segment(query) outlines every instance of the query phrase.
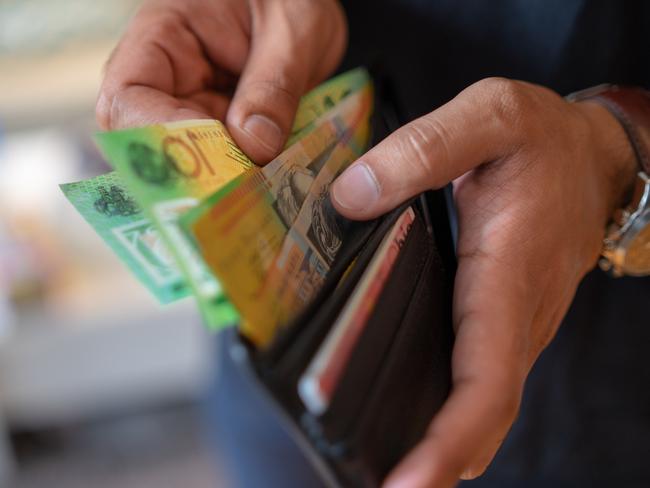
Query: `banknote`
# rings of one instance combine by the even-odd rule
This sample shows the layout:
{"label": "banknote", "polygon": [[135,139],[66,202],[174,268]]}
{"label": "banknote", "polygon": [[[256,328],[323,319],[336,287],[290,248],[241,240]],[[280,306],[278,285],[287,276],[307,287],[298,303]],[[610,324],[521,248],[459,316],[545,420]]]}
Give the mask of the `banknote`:
{"label": "banknote", "polygon": [[407,208],[383,239],[356,287],[316,354],[298,382],[298,392],[306,407],[312,414],[321,415],[327,410],[339,380],[376,304],[415,219],[415,214],[412,208]]}
{"label": "banknote", "polygon": [[[257,291],[250,286],[262,282],[287,231],[286,223],[297,203],[276,198],[282,193],[286,179],[284,171],[272,171],[275,167],[270,165],[228,185],[220,192],[212,196],[194,211],[188,213],[183,219],[195,237],[204,260],[217,275],[226,288],[230,287],[231,291],[228,296],[240,311],[253,309],[262,310],[257,301]],[[303,140],[289,148],[283,156],[293,161],[291,174],[296,175],[295,181],[309,183],[312,173],[308,163],[319,161],[327,157],[328,149],[336,139],[336,133],[327,126],[315,131]],[[324,146],[318,147],[319,141]],[[195,225],[191,223],[198,219]]]}
{"label": "banknote", "polygon": [[129,191],[153,223],[196,297],[204,319],[209,324],[223,323],[237,318],[237,314],[227,300],[223,298],[220,285],[178,225],[178,217],[229,181],[255,166],[235,144],[221,122],[212,120],[195,120],[170,123],[98,134],[97,143],[107,159],[122,178]]}
{"label": "banknote", "polygon": [[205,260],[221,281],[227,294],[244,318],[241,330],[258,345],[264,345],[271,339],[278,324],[283,323],[290,313],[284,305],[295,291],[297,286],[292,286],[281,301],[280,291],[285,289],[280,275],[285,269],[274,264],[290,230],[299,222],[292,235],[303,230],[308,233],[307,225],[314,217],[309,212],[314,200],[322,201],[328,185],[339,172],[365,149],[369,134],[369,118],[372,100],[372,87],[366,78],[366,86],[351,94],[317,121],[313,130],[261,170],[244,175],[231,183],[184,217],[183,224],[194,237],[198,247]]}
{"label": "banknote", "polygon": [[162,304],[187,296],[189,290],[171,255],[162,240],[159,231],[145,215],[141,208],[128,193],[120,176],[115,171],[84,181],[60,185],[62,191],[79,212],[118,256],[134,273],[137,277],[154,295]]}
{"label": "banknote", "polygon": [[312,90],[302,97],[294,121],[292,131],[287,144],[288,147],[308,133],[314,126],[316,121],[328,111],[350,94],[360,90],[368,84],[369,76],[368,72],[363,68],[358,68],[346,72],[335,77],[323,83]]}
{"label": "banknote", "polygon": [[[111,199],[134,202],[135,200],[119,175],[114,171],[107,174],[79,182],[61,185],[68,199],[121,259],[150,291],[163,303],[186,296],[190,289],[154,223],[148,218],[148,214],[142,211],[120,214],[98,211],[94,206],[94,202],[98,200],[107,201]],[[367,71],[360,68],[342,74],[329,80],[318,86],[302,97],[296,115],[292,133],[287,143],[287,147],[313,130],[315,120],[351,93],[360,89],[368,79]],[[216,301],[223,301],[222,297]],[[208,304],[202,308],[209,308]]]}
{"label": "banknote", "polygon": [[242,331],[259,345],[264,346],[273,338],[277,329],[291,320],[308,302],[320,288],[325,279],[342,241],[340,230],[337,226],[334,211],[328,200],[328,189],[331,182],[356,156],[348,147],[342,145],[336,147],[324,168],[318,173],[295,221],[286,234],[281,247],[268,271],[257,299],[258,305],[242,324]]}

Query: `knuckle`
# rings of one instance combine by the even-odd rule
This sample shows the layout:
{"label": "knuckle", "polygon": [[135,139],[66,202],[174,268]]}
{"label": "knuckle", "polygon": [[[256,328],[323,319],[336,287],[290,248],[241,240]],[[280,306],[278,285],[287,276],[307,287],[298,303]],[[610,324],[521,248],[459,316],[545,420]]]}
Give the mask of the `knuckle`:
{"label": "knuckle", "polygon": [[[306,56],[312,52],[326,53],[333,51],[343,51],[346,28],[345,15],[341,6],[334,0],[284,0],[283,14],[291,27],[292,44],[298,47],[295,56]],[[327,55],[319,56],[304,60],[314,65],[327,64]]]}
{"label": "knuckle", "polygon": [[434,178],[432,164],[434,147],[436,152],[436,159],[443,167],[445,162],[450,160],[450,150],[448,145],[450,139],[448,131],[445,127],[436,117],[425,117],[405,126],[401,135],[398,139],[401,147],[398,147],[398,153],[408,155],[403,159],[413,166],[412,170],[429,182]]}
{"label": "knuckle", "polygon": [[345,49],[346,29],[345,18],[342,7],[334,0],[278,0],[273,2],[251,1],[253,19],[257,21],[253,30],[254,42],[269,44],[264,49],[272,52],[277,70],[291,71],[291,75],[281,82],[281,86],[291,87],[292,91],[301,95],[309,85],[314,84],[335,68]]}
{"label": "knuckle", "polygon": [[429,158],[428,149],[431,143],[431,136],[424,131],[418,124],[412,124],[405,127],[405,129],[400,140],[403,147],[401,152],[409,154],[408,160],[419,167],[420,173],[425,173],[429,171]]}
{"label": "knuckle", "polygon": [[183,23],[184,21],[180,12],[174,9],[166,9],[158,12],[154,19],[149,22],[146,29],[142,32],[147,40],[158,42],[174,38],[183,28]]}
{"label": "knuckle", "polygon": [[281,8],[273,10],[274,14],[265,19],[269,22],[269,28],[272,28],[271,22],[278,22],[278,16],[284,20],[291,29],[290,34],[295,37],[295,42],[317,37],[313,34],[320,31],[315,28],[322,29],[327,28],[331,19],[327,12],[323,10],[323,1],[305,0],[283,0],[279,6]]}
{"label": "knuckle", "polygon": [[516,135],[526,133],[536,129],[534,122],[535,118],[528,115],[536,112],[537,100],[529,85],[519,81],[496,77],[494,78],[487,78],[476,83],[475,87],[479,96],[487,105],[495,122],[505,129]]}
{"label": "knuckle", "polygon": [[299,103],[299,98],[297,94],[299,91],[295,84],[287,73],[279,70],[264,78],[252,80],[247,84],[248,100],[255,100],[257,105],[273,111],[277,107],[295,106]]}
{"label": "knuckle", "polygon": [[336,18],[335,14],[338,9],[337,1],[329,0],[283,0],[286,11],[291,13],[293,19],[305,21],[310,24],[315,24],[324,21],[329,22],[333,22]]}
{"label": "knuckle", "polygon": [[488,78],[485,82],[492,96],[492,101],[495,106],[502,107],[507,110],[516,111],[521,111],[530,105],[530,99],[528,87],[521,82],[502,78]]}

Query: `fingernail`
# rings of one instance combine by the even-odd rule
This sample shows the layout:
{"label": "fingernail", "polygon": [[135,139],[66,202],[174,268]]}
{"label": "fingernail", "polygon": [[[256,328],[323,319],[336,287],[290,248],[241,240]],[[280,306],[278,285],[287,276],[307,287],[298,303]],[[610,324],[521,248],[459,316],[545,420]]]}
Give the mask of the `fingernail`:
{"label": "fingernail", "polygon": [[337,202],[340,207],[351,210],[361,210],[372,206],[378,201],[380,194],[379,186],[375,177],[371,170],[365,162],[357,162],[351,166],[341,174],[335,182],[331,191],[332,198]]}
{"label": "fingernail", "polygon": [[475,470],[472,468],[468,468],[460,474],[460,479],[465,480],[472,480],[478,477],[479,473]]}
{"label": "fingernail", "polygon": [[283,143],[283,133],[277,124],[269,118],[263,115],[253,114],[247,118],[241,127],[243,131],[247,133],[259,143],[271,152],[276,153],[281,150]]}

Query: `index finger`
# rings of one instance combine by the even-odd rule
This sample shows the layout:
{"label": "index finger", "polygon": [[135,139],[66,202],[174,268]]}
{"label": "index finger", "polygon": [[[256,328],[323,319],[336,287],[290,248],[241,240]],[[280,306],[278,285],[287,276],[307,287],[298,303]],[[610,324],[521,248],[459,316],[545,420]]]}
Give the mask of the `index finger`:
{"label": "index finger", "polygon": [[201,44],[187,19],[178,11],[170,7],[145,5],[135,16],[107,64],[105,75],[99,94],[96,111],[99,125],[105,130],[185,118],[223,118],[228,102],[226,96],[204,89],[216,83],[215,71],[206,58]]}

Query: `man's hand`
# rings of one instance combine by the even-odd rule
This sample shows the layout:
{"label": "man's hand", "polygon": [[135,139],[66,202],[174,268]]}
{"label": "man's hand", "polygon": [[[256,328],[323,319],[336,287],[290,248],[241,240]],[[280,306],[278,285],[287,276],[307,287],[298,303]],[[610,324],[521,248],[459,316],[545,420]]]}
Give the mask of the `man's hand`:
{"label": "man's hand", "polygon": [[459,220],[458,268],[454,297],[455,348],[453,355],[453,387],[451,396],[432,422],[426,437],[388,478],[387,487],[444,487],[454,485],[459,478],[473,478],[485,471],[517,415],[525,379],[536,358],[554,336],[582,278],[596,264],[607,220],[634,177],[634,158],[621,126],[604,108],[593,103],[570,104],[551,91],[531,84],[490,78],[469,87],[448,104],[398,130],[352,165],[334,184],[331,192],[337,209],[348,217],[362,219],[377,216],[426,189],[441,187],[454,179]]}
{"label": "man's hand", "polygon": [[327,76],[337,65],[346,45],[346,25],[343,13],[336,0],[151,0],[146,2],[132,22],[109,62],[97,104],[97,119],[102,128],[111,129],[192,118],[216,118],[226,122],[229,130],[240,147],[257,163],[266,163],[280,152],[289,133],[300,97]]}

